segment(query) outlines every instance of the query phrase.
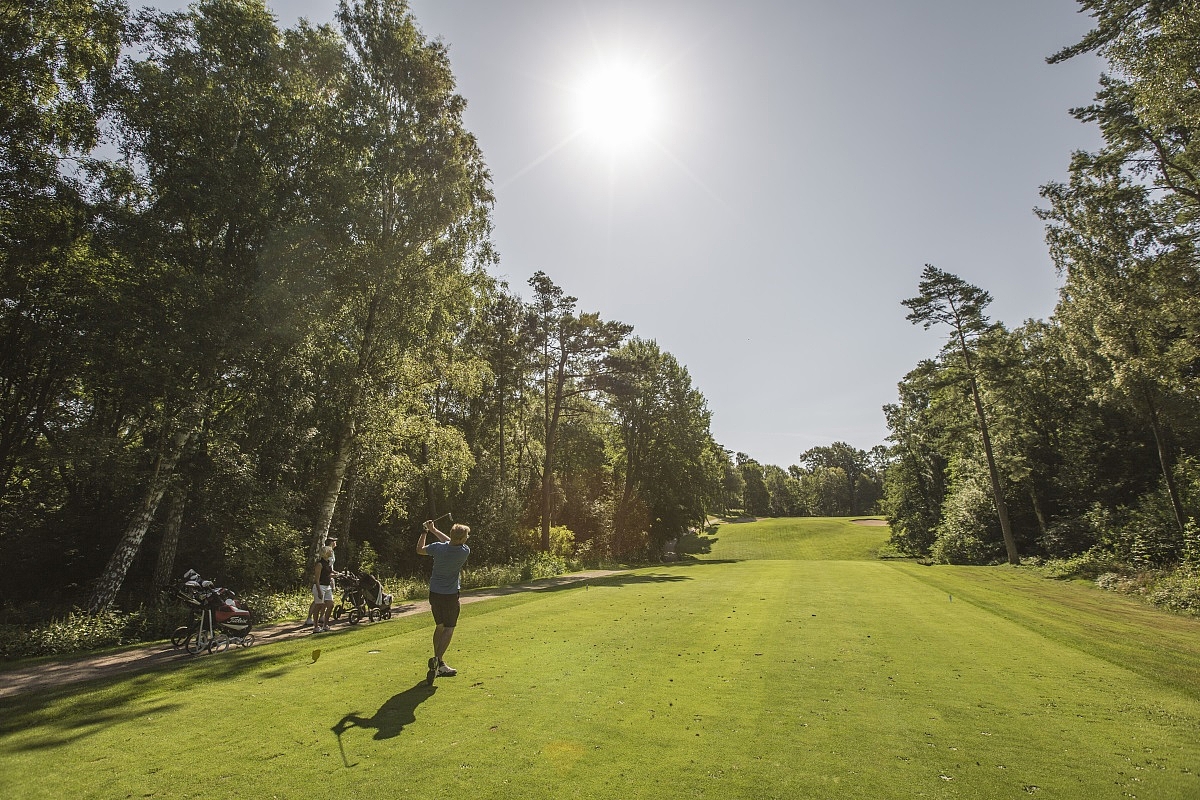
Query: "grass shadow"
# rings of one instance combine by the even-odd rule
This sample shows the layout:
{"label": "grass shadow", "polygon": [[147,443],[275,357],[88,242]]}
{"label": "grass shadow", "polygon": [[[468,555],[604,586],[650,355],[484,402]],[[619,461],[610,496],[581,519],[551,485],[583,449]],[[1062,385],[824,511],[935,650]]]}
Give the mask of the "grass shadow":
{"label": "grass shadow", "polygon": [[374,729],[375,733],[372,738],[376,740],[384,740],[396,737],[409,725],[415,723],[417,707],[435,694],[437,687],[428,685],[422,680],[410,688],[390,698],[370,717],[361,716],[358,712],[349,712],[331,728],[337,739],[344,767],[352,767],[358,765],[349,763],[345,751],[343,735],[349,728]]}
{"label": "grass shadow", "polygon": [[691,532],[682,535],[678,538],[675,549],[676,553],[681,557],[691,555],[711,553],[713,545],[720,540],[715,536],[716,526],[710,526],[705,529],[705,535]]}
{"label": "grass shadow", "polygon": [[74,687],[64,687],[54,692],[38,692],[36,696],[24,695],[7,700],[5,712],[0,718],[0,751],[25,752],[56,749],[101,732],[114,726],[135,721],[149,714],[160,714],[170,712],[180,707],[179,703],[163,702],[148,707],[137,702],[152,682],[146,675],[132,680],[123,675],[123,686],[75,697],[66,705],[50,702],[73,694]]}
{"label": "grass shadow", "polygon": [[[623,586],[688,581],[694,580],[693,578],[683,575],[657,573],[643,574],[624,573],[598,578],[585,582],[590,585],[608,587],[619,587]],[[671,562],[670,569],[682,564],[678,562]]]}

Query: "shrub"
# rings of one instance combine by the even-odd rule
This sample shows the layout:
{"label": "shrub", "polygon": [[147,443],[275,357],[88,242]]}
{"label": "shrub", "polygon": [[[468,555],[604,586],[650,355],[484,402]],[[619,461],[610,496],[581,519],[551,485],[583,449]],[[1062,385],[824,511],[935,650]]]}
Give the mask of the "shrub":
{"label": "shrub", "polygon": [[976,467],[960,461],[960,476],[944,502],[942,520],[936,530],[936,538],[930,550],[931,557],[939,563],[984,565],[997,559],[1001,551],[993,497],[985,482],[986,478]]}
{"label": "shrub", "polygon": [[1200,527],[1195,518],[1189,518],[1185,526],[1183,554],[1185,564],[1191,567],[1200,568]]}
{"label": "shrub", "polygon": [[1106,572],[1096,578],[1096,586],[1104,590],[1143,598],[1156,606],[1171,611],[1200,617],[1200,570],[1185,565],[1176,569],[1168,570],[1129,572]]}
{"label": "shrub", "polygon": [[358,549],[358,560],[359,570],[366,573],[377,574],[378,566],[378,554],[369,542],[364,540]]}
{"label": "shrub", "polygon": [[269,523],[236,532],[225,539],[224,570],[227,580],[233,585],[280,589],[294,585],[296,575],[305,572],[307,559],[304,550],[305,534],[283,524]]}
{"label": "shrub", "polygon": [[568,572],[568,566],[565,558],[547,553],[541,553],[521,564],[521,580],[525,581],[554,576]]}
{"label": "shrub", "polygon": [[238,594],[238,598],[243,607],[252,610],[254,625],[262,625],[306,615],[313,598],[309,590],[293,590],[284,592]]}
{"label": "shrub", "polygon": [[115,646],[142,641],[145,630],[145,619],[142,613],[105,612],[92,616],[79,609],[73,609],[62,618],[52,620],[46,625],[32,629],[17,625],[7,624],[0,627],[0,659],[9,659],[66,654]]}
{"label": "shrub", "polygon": [[1186,567],[1168,573],[1151,588],[1149,599],[1156,605],[1177,612],[1196,616],[1200,616],[1200,571],[1194,568]]}
{"label": "shrub", "polygon": [[[569,529],[563,526],[552,526],[549,531],[550,537],[550,554],[557,557],[564,558],[573,555],[575,546],[575,534]],[[518,534],[518,546],[520,551],[524,556],[535,557],[539,554],[541,546],[541,531],[537,529],[528,529]]]}
{"label": "shrub", "polygon": [[521,580],[521,567],[519,563],[512,563],[501,565],[486,565],[476,568],[463,570],[462,583],[464,588],[470,589],[505,585],[517,583]]}
{"label": "shrub", "polygon": [[1115,553],[1097,546],[1071,558],[1047,560],[1043,568],[1047,575],[1054,578],[1078,578],[1095,579],[1107,573],[1122,573],[1127,571]]}

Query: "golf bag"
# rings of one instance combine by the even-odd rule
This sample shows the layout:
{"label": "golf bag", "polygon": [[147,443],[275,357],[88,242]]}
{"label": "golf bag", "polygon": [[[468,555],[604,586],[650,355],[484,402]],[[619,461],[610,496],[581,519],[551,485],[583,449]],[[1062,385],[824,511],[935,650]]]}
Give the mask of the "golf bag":
{"label": "golf bag", "polygon": [[239,639],[248,635],[252,629],[253,615],[249,609],[242,607],[235,593],[229,589],[217,587],[210,581],[204,580],[193,570],[188,570],[184,577],[184,582],[178,593],[181,599],[190,607],[196,610],[211,612],[213,625],[231,638]]}
{"label": "golf bag", "polygon": [[391,616],[392,595],[385,593],[384,588],[380,581],[369,573],[363,573],[359,579],[359,588],[365,604],[369,610],[377,612],[380,618],[387,619]]}
{"label": "golf bag", "polygon": [[339,620],[342,614],[347,614],[350,624],[357,624],[363,617],[373,622],[376,618],[389,620],[391,613],[392,595],[384,593],[382,584],[372,575],[365,573],[361,575],[348,571],[341,574],[343,585],[342,601],[334,608],[333,617]]}

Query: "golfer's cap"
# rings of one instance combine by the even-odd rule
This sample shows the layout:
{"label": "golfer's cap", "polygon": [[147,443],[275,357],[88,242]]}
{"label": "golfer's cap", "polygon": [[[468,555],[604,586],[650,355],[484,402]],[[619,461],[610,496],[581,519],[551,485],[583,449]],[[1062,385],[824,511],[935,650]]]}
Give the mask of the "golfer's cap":
{"label": "golfer's cap", "polygon": [[328,536],[325,540],[326,543],[332,542],[336,542],[338,537],[334,536]]}

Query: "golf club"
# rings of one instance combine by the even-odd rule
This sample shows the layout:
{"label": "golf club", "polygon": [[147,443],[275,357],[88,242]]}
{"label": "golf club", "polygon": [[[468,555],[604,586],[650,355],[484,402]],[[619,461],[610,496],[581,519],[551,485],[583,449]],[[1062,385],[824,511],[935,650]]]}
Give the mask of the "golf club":
{"label": "golf club", "polygon": [[451,512],[446,512],[446,513],[430,521],[435,524],[442,520],[447,519],[453,524],[453,518]]}

